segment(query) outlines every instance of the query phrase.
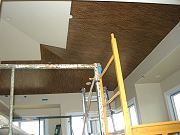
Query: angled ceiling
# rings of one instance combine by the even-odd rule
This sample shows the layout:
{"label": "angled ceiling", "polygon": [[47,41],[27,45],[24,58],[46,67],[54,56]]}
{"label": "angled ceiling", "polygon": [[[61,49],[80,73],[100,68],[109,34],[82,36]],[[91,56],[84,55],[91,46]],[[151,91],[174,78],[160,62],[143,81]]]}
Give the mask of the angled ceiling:
{"label": "angled ceiling", "polygon": [[159,83],[165,79],[169,76],[174,73],[180,69],[180,62],[177,62],[177,61],[180,57],[180,45],[179,43],[179,47],[175,49],[172,53],[165,58],[152,69],[139,80],[138,79],[137,83]]}
{"label": "angled ceiling", "polygon": [[[66,48],[68,29],[70,15],[71,1],[18,1],[4,1],[2,5],[2,19],[3,19],[17,29],[25,34],[38,43],[38,44],[34,50],[39,50],[39,45],[42,44],[46,44],[56,46],[54,47]],[[2,59],[5,60],[13,60],[17,57],[15,55],[14,57],[7,59]],[[22,56],[21,55],[23,61],[24,59],[22,54]],[[4,50],[4,51],[8,53],[8,51]],[[19,47],[18,45],[17,49],[17,51]],[[32,55],[32,59],[34,58]],[[23,44],[20,45],[23,46]],[[19,57],[16,58],[19,59]]]}
{"label": "angled ceiling", "polygon": [[[121,58],[123,74],[125,79],[146,57],[158,44],[171,30],[180,20],[180,6],[170,5],[149,4],[131,3],[103,2],[78,2],[72,1],[71,11],[72,19],[70,18],[67,45],[66,49],[59,48],[41,44],[41,61],[34,61],[36,63],[89,63],[100,62],[104,67],[111,55],[110,33],[114,32],[118,42],[118,46]],[[75,92],[80,92],[80,88],[85,87],[85,82],[87,82],[89,77],[93,77],[91,71],[57,71],[37,71],[18,71],[16,74],[16,81],[15,94],[31,94],[52,93]],[[113,67],[113,66],[111,66],[104,79],[104,84],[111,90],[115,89],[116,83],[115,73]],[[7,94],[9,90],[9,71],[1,71],[0,86],[0,94]],[[33,63],[33,61],[29,62],[27,61],[5,61],[2,63]]]}

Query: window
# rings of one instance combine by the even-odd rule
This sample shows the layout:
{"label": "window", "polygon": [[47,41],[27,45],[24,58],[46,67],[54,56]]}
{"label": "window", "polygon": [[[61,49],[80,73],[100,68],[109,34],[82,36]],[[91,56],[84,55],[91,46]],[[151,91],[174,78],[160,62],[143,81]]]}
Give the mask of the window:
{"label": "window", "polygon": [[131,105],[130,107],[129,105],[129,112],[131,120],[131,124],[134,126],[139,124],[137,114],[135,107],[135,105]]}
{"label": "window", "polygon": [[176,92],[175,94],[171,96],[171,99],[173,106],[174,113],[176,120],[180,120],[180,90],[177,94]]}
{"label": "window", "polygon": [[[108,122],[109,132],[120,131],[124,129],[125,128],[123,114],[122,110],[120,108],[119,112],[118,112],[114,114],[113,115],[113,119],[112,121],[111,117],[108,117]],[[131,120],[131,124],[134,126],[139,124],[138,116],[137,113],[135,103],[135,98],[131,99],[128,103],[128,107]],[[114,120],[114,125],[113,127],[113,122]],[[114,128],[115,126],[115,130]]]}
{"label": "window", "polygon": [[[109,133],[112,133],[116,131],[121,131],[125,128],[123,114],[122,110],[121,109],[117,112],[112,114],[114,115],[110,116],[109,114],[107,121],[108,119],[108,129]],[[88,133],[92,134],[96,134],[100,133],[100,128],[99,121],[98,117],[96,113],[94,115],[91,111],[91,113],[89,113],[88,122],[88,127],[87,125],[88,131]],[[75,116],[77,117],[72,117],[72,125],[73,135],[81,135],[83,130],[83,125],[84,123],[83,116]],[[138,117],[136,110],[135,98],[134,98],[128,102],[128,106],[131,120],[131,124],[133,125],[137,125],[139,124]],[[85,135],[87,135],[87,128],[85,131]]]}
{"label": "window", "polygon": [[123,130],[125,126],[124,125],[123,113],[121,110],[121,112],[114,114],[113,113],[113,117],[115,125],[115,131],[119,131]]}
{"label": "window", "polygon": [[[83,131],[84,122],[83,117],[84,116],[74,116],[76,117],[72,117],[72,125],[73,135],[81,135]],[[87,131],[86,129],[85,131]]]}
{"label": "window", "polygon": [[180,120],[180,84],[179,86],[173,89],[166,92],[165,95],[167,105],[169,114],[171,120]]}
{"label": "window", "polygon": [[38,120],[34,120],[32,121],[25,121],[17,122],[13,122],[13,124],[19,127],[26,132],[30,134],[37,135],[39,135],[39,131],[40,133],[40,135],[45,135],[44,134],[44,120],[40,121],[40,131],[39,130],[39,121]]}

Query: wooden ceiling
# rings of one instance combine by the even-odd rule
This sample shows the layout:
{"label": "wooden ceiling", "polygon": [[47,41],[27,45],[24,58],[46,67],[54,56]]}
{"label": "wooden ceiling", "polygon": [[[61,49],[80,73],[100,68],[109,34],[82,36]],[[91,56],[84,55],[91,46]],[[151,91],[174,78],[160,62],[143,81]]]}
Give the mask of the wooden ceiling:
{"label": "wooden ceiling", "polygon": [[[158,44],[174,27],[180,20],[180,6],[174,5],[147,4],[133,3],[108,2],[81,2],[73,1],[71,11],[72,18],[69,23],[69,29],[67,45],[67,50],[46,45],[41,45],[41,53],[42,61],[5,61],[1,63],[62,63],[78,63],[91,64],[96,62],[101,63],[103,67],[104,67],[111,55],[110,34],[115,33],[117,40],[122,63],[123,76],[126,78],[146,57]],[[81,71],[63,70],[60,71],[56,70],[32,70],[27,71],[23,70],[23,71],[16,71],[15,94],[44,94],[59,93],[80,92],[81,87],[88,87],[84,85],[88,80],[89,77],[93,77],[93,71],[89,71],[85,70]],[[10,72],[7,70],[0,70],[0,94],[9,94],[10,76]],[[113,64],[108,71],[104,79],[104,83],[111,91],[116,87],[116,79]]]}

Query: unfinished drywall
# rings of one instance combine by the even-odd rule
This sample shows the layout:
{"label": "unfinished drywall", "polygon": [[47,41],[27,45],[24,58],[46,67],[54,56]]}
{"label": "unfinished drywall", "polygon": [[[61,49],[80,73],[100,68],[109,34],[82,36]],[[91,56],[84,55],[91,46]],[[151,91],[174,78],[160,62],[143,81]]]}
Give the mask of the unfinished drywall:
{"label": "unfinished drywall", "polygon": [[159,122],[168,121],[168,114],[163,97],[163,92],[162,94],[161,88],[159,83],[149,83],[145,84],[137,84],[135,85],[136,89],[137,97],[139,105],[140,112],[141,118],[142,123],[152,123]]}
{"label": "unfinished drywall", "polygon": [[1,61],[6,60],[39,60],[41,59],[40,52],[40,44],[34,40],[30,38],[30,37],[13,26],[11,25],[6,21],[1,18],[0,21],[0,46],[1,44],[0,55]]}

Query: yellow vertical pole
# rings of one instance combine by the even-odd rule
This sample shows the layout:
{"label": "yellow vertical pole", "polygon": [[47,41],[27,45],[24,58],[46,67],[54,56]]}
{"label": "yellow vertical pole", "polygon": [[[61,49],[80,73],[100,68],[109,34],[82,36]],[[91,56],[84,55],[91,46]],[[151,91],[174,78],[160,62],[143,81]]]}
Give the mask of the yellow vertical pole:
{"label": "yellow vertical pole", "polygon": [[125,135],[132,135],[131,126],[130,118],[128,109],[126,97],[124,85],[123,79],[121,66],[120,61],[118,50],[116,39],[114,36],[114,34],[111,34],[111,39],[112,49],[114,57],[115,67],[117,79],[119,92],[120,92],[120,100],[121,104],[124,117],[125,127]]}

